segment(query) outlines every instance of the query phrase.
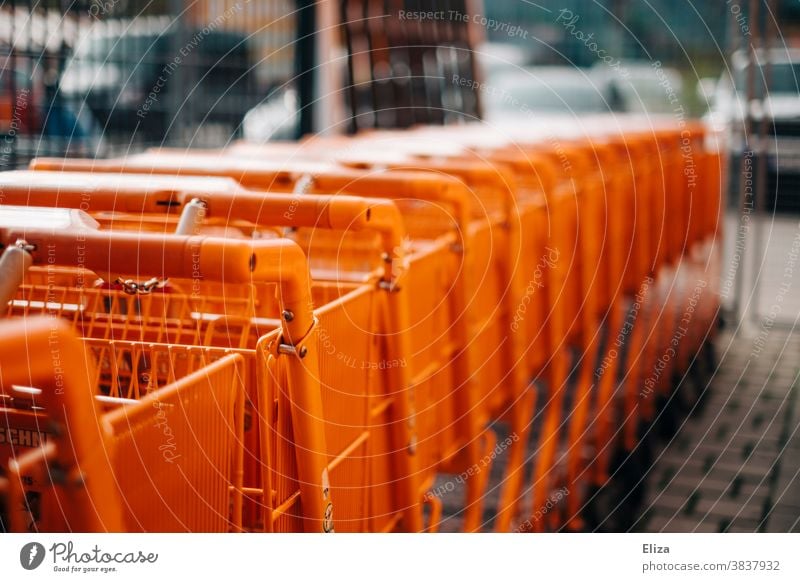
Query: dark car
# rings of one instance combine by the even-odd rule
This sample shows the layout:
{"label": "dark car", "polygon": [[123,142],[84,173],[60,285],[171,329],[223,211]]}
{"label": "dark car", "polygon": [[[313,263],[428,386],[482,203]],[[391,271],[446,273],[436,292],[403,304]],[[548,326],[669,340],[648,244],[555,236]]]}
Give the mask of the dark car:
{"label": "dark car", "polygon": [[150,24],[127,28],[120,33],[107,26],[96,30],[79,43],[61,78],[60,91],[65,97],[83,101],[103,126],[106,134],[137,132],[141,138],[161,139],[176,120],[187,124],[218,123],[238,127],[245,112],[258,101],[249,47],[245,35],[222,30],[182,28],[174,23]]}

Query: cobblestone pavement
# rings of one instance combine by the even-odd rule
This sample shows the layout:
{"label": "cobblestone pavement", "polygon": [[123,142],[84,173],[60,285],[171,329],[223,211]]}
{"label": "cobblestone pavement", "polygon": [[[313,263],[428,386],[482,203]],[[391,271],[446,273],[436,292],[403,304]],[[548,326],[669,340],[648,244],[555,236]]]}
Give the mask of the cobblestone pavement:
{"label": "cobblestone pavement", "polygon": [[726,332],[717,337],[718,369],[708,384],[709,393],[700,412],[687,418],[675,436],[657,456],[647,479],[647,495],[643,513],[636,525],[636,530],[678,532],[711,532],[800,531],[800,396],[798,392],[798,375],[800,371],[800,336],[787,330],[772,329],[762,350],[754,350],[754,338]]}
{"label": "cobblestone pavement", "polygon": [[[702,410],[688,419],[656,459],[647,480],[647,500],[636,529],[648,531],[698,531],[707,532],[800,531],[800,386],[800,329],[796,329],[800,310],[800,261],[800,228],[797,216],[777,216],[748,221],[727,215],[723,262],[723,287],[739,262],[744,270],[744,303],[752,306],[745,323],[723,331],[716,341],[718,366],[708,385],[708,397]],[[740,252],[744,232],[751,252]]]}

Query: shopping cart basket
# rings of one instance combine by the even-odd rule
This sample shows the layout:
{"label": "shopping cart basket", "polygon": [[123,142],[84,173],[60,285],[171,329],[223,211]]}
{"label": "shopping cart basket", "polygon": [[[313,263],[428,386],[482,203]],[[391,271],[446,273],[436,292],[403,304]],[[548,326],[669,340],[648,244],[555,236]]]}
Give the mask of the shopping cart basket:
{"label": "shopping cart basket", "polygon": [[[102,370],[119,356],[116,343],[92,339],[86,347],[64,321],[48,317],[11,319],[1,324],[3,341],[0,347],[0,389],[3,399],[2,414],[6,444],[0,448],[4,466],[10,460],[9,525],[16,531],[237,531],[241,528],[243,403],[242,362],[239,355],[222,355],[215,361],[205,360],[194,369],[168,360],[169,378],[154,379],[138,401],[113,395],[110,384],[128,380]],[[158,347],[138,344],[137,355],[141,359],[157,358]],[[177,357],[181,348],[160,355]],[[100,356],[98,370],[93,354]]]}

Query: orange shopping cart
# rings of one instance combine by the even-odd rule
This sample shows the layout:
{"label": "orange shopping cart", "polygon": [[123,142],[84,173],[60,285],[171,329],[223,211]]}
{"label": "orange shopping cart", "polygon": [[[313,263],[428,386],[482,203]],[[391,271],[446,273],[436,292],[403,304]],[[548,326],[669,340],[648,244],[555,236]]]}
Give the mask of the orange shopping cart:
{"label": "orange shopping cart", "polygon": [[[0,176],[0,190],[7,202],[25,202],[48,206],[83,207],[115,229],[143,226],[160,231],[182,224],[197,204],[202,204],[203,221],[197,225],[236,225],[245,232],[272,225],[297,227],[293,233],[308,253],[317,289],[327,277],[330,290],[345,284],[355,291],[358,285],[367,287],[358,301],[372,306],[367,321],[361,313],[348,314],[346,320],[353,320],[352,329],[338,321],[343,317],[330,317],[346,332],[369,339],[365,330],[370,330],[385,346],[371,349],[372,356],[341,347],[334,351],[330,329],[320,328],[326,359],[336,359],[336,365],[323,367],[323,381],[331,377],[330,390],[341,390],[342,378],[334,375],[359,367],[350,373],[371,388],[368,419],[356,424],[369,433],[375,485],[371,504],[359,504],[359,511],[371,512],[396,528],[419,530],[420,524],[398,524],[392,498],[404,499],[406,514],[414,512],[414,519],[419,519],[417,505],[422,495],[418,485],[410,484],[406,495],[396,490],[417,477],[413,462],[414,412],[408,410],[408,369],[407,324],[402,323],[407,314],[406,292],[399,283],[407,271],[401,223],[394,205],[381,199],[366,200],[350,196],[294,198],[246,191],[233,182],[212,179],[130,176],[123,181],[118,174],[65,174],[50,172],[10,172]],[[228,339],[231,347],[245,348],[254,341],[246,333],[252,322],[227,312],[215,329],[244,329],[244,335]],[[450,400],[441,395],[429,402],[422,391],[423,420],[446,407]],[[423,248],[409,254],[411,265],[431,264],[430,251]],[[378,239],[361,237],[348,242],[347,237],[331,238],[331,230],[347,231],[347,235],[378,233]],[[406,430],[400,445],[393,445],[377,434]],[[352,445],[331,428],[331,441],[345,450]],[[353,527],[384,530],[388,523],[359,523],[353,518]],[[215,335],[209,330],[188,340],[195,343]],[[370,260],[365,249],[371,248],[376,259]],[[339,522],[348,520],[345,506]],[[124,212],[136,209],[142,213],[134,215]],[[384,386],[384,398],[380,398],[379,386]],[[353,252],[353,244],[361,247],[360,252]],[[428,275],[436,273],[434,268],[428,267]],[[365,492],[372,487],[362,483]],[[397,471],[406,471],[404,479]],[[332,427],[337,418],[328,420]]]}
{"label": "orange shopping cart", "polygon": [[[711,252],[718,243],[714,236],[718,222],[721,187],[720,160],[708,148],[714,138],[704,125],[697,123],[685,123],[680,130],[664,134],[663,140],[672,142],[678,183],[672,186],[683,194],[678,197],[684,205],[681,210],[684,226],[684,248],[677,267],[676,284],[679,290],[679,299],[677,320],[673,327],[673,345],[675,352],[673,359],[673,384],[664,396],[669,405],[667,411],[687,412],[696,402],[702,390],[703,377],[698,377],[696,363],[703,360],[703,351],[712,349],[708,338],[713,337],[719,302],[719,255]],[[706,231],[704,224],[710,222],[715,226]]]}
{"label": "orange shopping cart", "polygon": [[[597,346],[596,322],[612,300],[609,280],[602,280],[600,276],[608,270],[604,263],[607,255],[597,253],[606,247],[596,242],[603,239],[604,208],[595,185],[593,190],[586,175],[576,180],[582,193],[579,197],[566,191],[556,194],[554,168],[565,165],[562,158],[567,155],[563,147],[557,156],[551,152],[531,153],[530,148],[496,139],[481,130],[465,137],[463,131],[454,137],[450,130],[420,130],[429,143],[417,146],[432,152],[431,137],[445,143],[443,151],[451,155],[458,143],[467,143],[476,155],[504,161],[516,170],[518,193],[541,192],[542,176],[546,177],[548,197],[541,206],[550,209],[551,246],[556,248],[562,265],[548,274],[556,284],[557,291],[550,300],[542,303],[556,319],[552,344],[560,348],[546,352],[553,363],[550,386],[563,386],[567,377],[567,364],[562,352],[568,337],[576,338],[583,333],[592,333],[582,340],[585,344],[581,351],[585,354],[593,354]],[[581,451],[580,441],[588,431],[586,426],[590,401],[588,372],[594,370],[593,363],[583,367],[571,431],[569,451]],[[562,414],[557,391],[549,398],[557,400],[549,409],[545,430],[546,440],[539,453],[540,470],[549,472],[556,440],[554,423],[561,422]],[[573,480],[578,472],[578,454],[571,454],[568,463]],[[547,496],[546,472],[537,478],[539,495]],[[544,247],[529,239],[524,246],[526,250]],[[575,494],[569,500],[576,504],[581,496]],[[532,221],[524,229],[530,233],[534,230]],[[570,169],[576,165],[576,160],[567,160]],[[583,217],[578,229],[578,209]],[[539,226],[548,223],[539,216]],[[518,194],[521,206],[526,199]],[[534,373],[538,368],[534,365],[529,369]],[[370,134],[365,142],[376,134]]]}
{"label": "orange shopping cart", "polygon": [[[582,227],[578,231],[567,223],[557,230],[574,232],[563,244],[580,266],[586,264],[599,267],[595,269],[576,268],[572,271],[573,283],[564,290],[569,293],[570,313],[580,313],[588,308],[587,328],[597,341],[597,330],[605,320],[606,345],[631,331],[630,322],[622,323],[625,302],[621,300],[622,272],[636,283],[628,286],[629,296],[635,299],[639,295],[638,288],[648,286],[644,275],[650,270],[641,266],[647,256],[646,247],[632,246],[633,228],[645,221],[630,218],[636,216],[635,189],[625,187],[624,164],[632,165],[632,160],[621,154],[611,138],[615,135],[606,129],[587,135],[577,134],[567,127],[562,136],[534,132],[530,135],[518,134],[509,143],[520,150],[540,151],[551,157],[556,167],[573,170],[579,166],[599,172],[601,181],[595,181],[594,191],[598,192],[597,185],[602,185],[601,195],[594,194],[594,210],[589,211],[592,198],[577,203],[567,214],[581,219]],[[581,371],[585,374],[590,370],[601,370],[596,396],[587,395],[585,388],[591,385],[585,377],[579,382],[578,402],[583,404],[570,413],[574,420],[570,425],[572,449],[581,449],[580,441],[590,431],[597,432],[595,454],[606,459],[611,448],[611,435],[619,415],[617,403],[616,370],[622,355],[613,353],[603,359],[600,367],[595,369],[593,362]],[[457,140],[476,148],[483,142],[502,143],[503,139],[490,135],[484,140],[486,132],[483,128],[461,130]],[[572,483],[583,470],[579,456],[573,456],[568,463]],[[570,515],[577,515],[580,505],[581,495],[572,495],[567,502]],[[539,455],[542,471],[548,471],[550,453],[547,447],[540,447]],[[554,406],[549,418],[552,423],[560,422],[567,412],[562,413]],[[593,357],[596,350],[587,337],[582,352]],[[578,316],[572,327],[572,334],[580,333],[583,316]],[[627,389],[629,393],[639,392],[634,378],[628,378]],[[603,472],[594,470],[595,486],[604,482]],[[590,193],[585,178],[576,177],[580,189]],[[589,258],[585,261],[578,250],[581,231],[585,240],[582,253]],[[594,234],[587,230],[587,219],[596,218]],[[593,418],[587,422],[587,403],[593,401]],[[551,385],[561,385],[566,378],[566,372],[561,372],[560,379],[551,380]],[[546,499],[546,487],[539,486],[540,500]],[[423,135],[447,132],[423,129]],[[576,147],[582,148],[585,153],[576,160]],[[603,251],[592,258],[593,246]],[[640,310],[639,302],[634,300],[634,310]],[[629,256],[632,248],[637,250],[634,257]],[[544,434],[552,434],[552,426]],[[574,240],[572,249],[567,245]]]}
{"label": "orange shopping cart", "polygon": [[[4,207],[2,211],[3,262],[17,260],[11,279],[24,282],[9,303],[10,315],[27,317],[35,313],[53,313],[69,320],[81,336],[135,338],[139,341],[152,341],[150,333],[161,334],[161,342],[169,342],[169,332],[191,330],[202,337],[217,339],[218,335],[209,333],[205,317],[213,314],[208,295],[197,301],[179,292],[154,293],[149,284],[135,284],[139,291],[134,298],[124,291],[87,285],[90,273],[102,273],[105,280],[115,280],[105,272],[116,268],[162,280],[172,277],[177,291],[181,281],[222,281],[232,286],[263,285],[261,292],[249,299],[274,304],[275,317],[253,322],[262,326],[249,350],[240,350],[248,365],[246,374],[249,403],[263,403],[254,416],[260,446],[247,452],[256,455],[257,474],[248,475],[253,481],[245,484],[244,494],[260,496],[269,519],[246,527],[284,527],[289,530],[325,531],[331,528],[329,501],[337,487],[338,474],[350,479],[347,470],[365,464],[359,459],[339,459],[339,463],[328,463],[319,375],[315,329],[305,257],[295,244],[285,240],[256,241],[100,231],[91,219],[76,211]],[[231,302],[223,295],[217,302],[218,315],[241,302],[238,296]],[[260,485],[273,483],[279,492],[265,495]],[[275,399],[280,421],[276,424],[268,398]],[[271,446],[281,463],[277,468],[269,463]],[[25,278],[21,275],[32,262],[45,268],[31,268]],[[76,269],[71,272],[56,269],[60,266]],[[123,279],[130,293],[131,280]],[[332,289],[321,290],[330,297]]]}
{"label": "orange shopping cart", "polygon": [[[429,289],[424,301],[413,301],[410,321],[415,366],[410,370],[419,394],[431,392],[431,436],[420,443],[421,468],[425,473],[424,483],[431,484],[436,472],[449,471],[457,473],[472,467],[476,476],[467,481],[468,499],[465,521],[465,529],[478,529],[482,517],[481,504],[495,444],[492,432],[485,427],[486,416],[475,380],[478,371],[501,369],[495,362],[478,359],[470,338],[479,335],[486,314],[468,310],[474,294],[470,286],[475,277],[503,274],[491,260],[491,244],[477,244],[493,235],[486,232],[486,222],[473,217],[468,189],[456,178],[424,172],[370,172],[327,164],[292,164],[226,160],[215,156],[172,153],[168,155],[149,154],[120,160],[37,160],[31,166],[39,170],[58,169],[193,175],[208,173],[235,178],[247,187],[292,192],[299,197],[320,192],[344,192],[377,197],[387,196],[394,200],[405,217],[405,225],[412,242],[418,241],[426,260],[408,270],[408,287]],[[456,410],[448,414],[449,403],[455,403]],[[429,348],[441,342],[443,350]]]}
{"label": "orange shopping cart", "polygon": [[[237,531],[241,530],[244,402],[241,355],[226,354],[213,361],[196,357],[196,366],[178,365],[181,347],[175,346],[163,351],[151,344],[124,345],[105,340],[80,341],[66,322],[53,317],[15,318],[0,324],[0,390],[5,441],[0,448],[5,466],[8,458],[10,488],[7,523],[12,531]],[[118,362],[122,351],[131,349],[139,361],[159,358],[169,371],[149,384],[136,400],[120,394],[128,390],[132,379],[117,367],[112,375],[107,368]]]}
{"label": "orange shopping cart", "polygon": [[[482,140],[482,132],[476,132],[478,136],[448,138],[467,143],[480,151],[483,156],[501,157],[513,165],[518,175],[517,182],[530,188],[544,177],[548,185],[543,205],[550,213],[540,224],[550,221],[549,245],[558,250],[559,265],[549,265],[548,274],[553,284],[553,296],[541,304],[549,310],[552,351],[547,352],[550,362],[549,384],[551,391],[546,404],[542,443],[537,454],[537,468],[534,506],[539,499],[545,500],[549,494],[549,482],[563,416],[562,409],[563,390],[567,379],[568,363],[564,348],[572,341],[594,329],[593,321],[600,314],[602,302],[608,299],[601,294],[602,290],[595,281],[597,275],[588,269],[600,270],[601,254],[592,259],[592,253],[603,249],[596,244],[600,232],[586,230],[603,224],[601,220],[583,221],[579,230],[577,218],[579,208],[585,217],[601,217],[603,208],[598,206],[597,191],[590,189],[588,178],[583,176],[576,180],[581,190],[571,192],[558,181],[556,168],[563,169],[563,161],[550,152],[532,153],[530,148],[494,139]],[[585,372],[580,380],[584,396],[577,397],[576,419],[572,424],[570,439],[577,442],[586,432],[585,428],[574,430],[586,422],[589,399],[585,393],[588,383]],[[576,472],[577,451],[582,449],[580,443],[576,442],[567,449],[571,451],[569,464],[571,473]],[[433,134],[447,140],[447,131],[423,130],[426,136]],[[593,336],[586,336],[584,353],[592,353]],[[487,141],[501,150],[493,151],[483,143]],[[528,242],[525,249],[537,248],[536,243]],[[572,160],[568,165],[571,169],[577,163]],[[587,365],[583,371],[595,369]]]}
{"label": "orange shopping cart", "polygon": [[[416,139],[415,133],[378,131],[353,138],[310,138],[299,144],[273,144],[259,145],[238,143],[224,151],[231,156],[274,161],[299,158],[333,161],[346,166],[369,170],[388,168],[397,171],[422,171],[450,175],[462,180],[478,199],[477,219],[482,219],[489,226],[479,231],[485,240],[473,246],[474,272],[485,274],[473,283],[474,297],[472,311],[487,314],[473,329],[486,330],[470,338],[478,354],[494,354],[481,364],[474,378],[481,387],[480,406],[487,409],[481,416],[508,421],[513,443],[502,453],[506,459],[503,482],[494,527],[499,531],[507,531],[519,497],[525,450],[531,427],[535,400],[530,385],[531,370],[541,370],[546,360],[545,351],[533,349],[533,342],[544,340],[542,300],[532,295],[543,288],[545,278],[537,266],[528,274],[522,266],[523,257],[532,252],[549,266],[555,251],[547,247],[542,234],[547,228],[541,178],[533,173],[531,161],[507,152],[483,151],[479,154],[442,140]],[[498,276],[488,276],[493,261],[503,272]]]}
{"label": "orange shopping cart", "polygon": [[[551,185],[553,179],[552,160],[538,159],[533,155],[514,150],[510,145],[493,142],[494,148],[504,144],[507,149],[493,149],[484,144],[471,150],[461,148],[457,143],[461,135],[454,139],[450,128],[443,130],[422,130],[425,138],[421,140],[402,132],[372,132],[360,140],[342,141],[339,148],[323,147],[325,152],[342,150],[351,163],[365,164],[364,160],[377,158],[383,165],[390,163],[414,167],[432,164],[434,168],[443,166],[442,158],[457,156],[464,158],[483,158],[514,169],[514,177],[505,181],[514,184],[516,211],[508,223],[519,222],[521,226],[517,244],[511,246],[518,254],[523,247],[526,253],[535,250],[542,253],[552,249],[542,242],[541,233],[546,232],[548,203],[541,195],[543,180]],[[552,310],[549,305],[558,305],[558,296],[563,288],[563,282],[554,287],[559,290],[550,301],[536,301],[545,311],[544,317],[528,319],[523,351],[530,353],[534,338],[541,333],[541,322],[548,320],[547,311],[558,313],[560,323],[553,328],[558,331],[552,343],[561,347],[566,331],[561,315],[581,310],[580,296],[594,297],[594,293],[580,293],[579,288],[580,280],[575,269],[571,271],[560,268],[551,276],[556,282],[559,272],[572,273],[571,298],[573,308],[566,307],[562,301],[559,308]],[[561,260],[573,256],[567,249],[576,244],[577,230],[566,221],[553,229],[561,242],[554,246]],[[551,379],[551,385],[561,385],[566,379],[567,365],[557,363],[561,355],[543,351],[533,355],[529,372],[535,372],[542,363],[544,353],[554,360],[552,369],[562,381]],[[242,152],[252,155],[271,151],[272,147],[239,145],[232,149],[237,153]],[[507,531],[510,515],[509,504],[503,504],[497,522],[501,531]],[[398,155],[384,152],[373,153],[381,142],[388,151],[398,149],[406,154],[413,153],[419,157],[398,161]],[[514,427],[526,436],[532,419],[528,416]],[[520,464],[510,463],[506,480],[521,475]],[[573,198],[563,196],[548,205],[552,208],[560,208]],[[516,310],[521,303],[520,299],[531,301],[527,291],[523,294],[509,294],[517,301]],[[554,222],[568,216],[563,209],[550,216]],[[328,145],[329,139],[311,141],[318,147]],[[518,276],[525,272],[516,263],[511,270]],[[518,496],[518,488],[513,485],[505,490]],[[584,264],[597,268],[598,262],[589,259]],[[560,417],[560,412],[556,411],[551,414],[551,422]],[[587,208],[586,216],[594,216],[598,210],[591,211]],[[574,335],[578,326],[574,323],[570,327]],[[540,458],[549,459],[551,455],[544,452]],[[596,308],[592,307],[585,312],[595,314]],[[576,437],[582,436],[586,430],[580,430]],[[524,442],[519,447],[521,453],[524,449]],[[596,240],[590,235],[586,235],[588,240]],[[576,322],[580,322],[583,317],[576,317]],[[546,442],[554,443],[554,437]],[[579,444],[572,449],[580,450]],[[352,141],[362,145],[353,146]],[[588,323],[585,329],[592,329]],[[566,233],[572,232],[572,238]]]}
{"label": "orange shopping cart", "polygon": [[637,370],[642,387],[637,397],[630,396],[629,409],[636,407],[641,409],[641,424],[631,423],[627,431],[626,443],[628,450],[633,450],[635,442],[642,441],[638,448],[646,451],[648,438],[653,436],[653,421],[658,419],[660,427],[667,427],[673,417],[672,410],[677,399],[674,389],[679,383],[687,362],[686,355],[691,343],[686,336],[690,328],[697,328],[701,322],[693,321],[686,304],[698,300],[690,286],[697,290],[705,286],[705,282],[689,281],[689,262],[694,242],[690,236],[690,208],[693,193],[685,187],[684,162],[678,139],[681,132],[672,125],[635,130],[649,155],[649,162],[641,162],[642,167],[649,167],[650,177],[646,183],[650,189],[645,195],[654,211],[650,219],[651,233],[649,244],[654,260],[651,272],[654,282],[647,295],[642,318],[644,324],[650,330],[642,352],[642,366]]}

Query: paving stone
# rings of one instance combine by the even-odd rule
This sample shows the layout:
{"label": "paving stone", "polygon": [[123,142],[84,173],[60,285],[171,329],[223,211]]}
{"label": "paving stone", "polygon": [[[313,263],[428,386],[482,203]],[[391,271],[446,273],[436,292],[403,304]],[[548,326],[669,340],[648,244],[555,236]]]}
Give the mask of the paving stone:
{"label": "paving stone", "polygon": [[680,465],[676,463],[673,470],[689,471],[691,474],[702,475],[713,480],[732,481],[736,476],[743,475],[748,478],[753,478],[760,479],[765,476],[765,471],[758,468],[749,466],[745,464],[710,462],[706,459],[698,458],[690,458]]}
{"label": "paving stone", "polygon": [[776,455],[772,455],[760,452],[749,452],[744,449],[742,450],[728,450],[721,452],[717,457],[710,453],[709,457],[714,459],[715,466],[724,467],[745,467],[749,470],[753,470],[763,474],[773,470],[776,466]]}
{"label": "paving stone", "polygon": [[788,440],[784,446],[784,454],[789,455],[796,459],[800,458],[800,438],[795,437]]}
{"label": "paving stone", "polygon": [[[786,440],[786,429],[792,430],[800,424],[800,396],[789,393],[797,382],[798,358],[800,341],[783,330],[773,329],[769,335],[767,345],[758,358],[753,357],[753,338],[735,337],[725,331],[717,338],[719,370],[710,382],[709,395],[702,408],[682,425],[675,438],[656,459],[648,478],[649,493],[645,507],[648,517],[644,531],[711,531],[750,532],[765,529],[769,531],[788,531],[800,528],[795,522],[800,514],[800,479],[794,477],[800,467],[800,430]],[[769,519],[761,521],[769,510]]]}
{"label": "paving stone", "polygon": [[715,533],[719,530],[717,524],[707,521],[668,516],[655,516],[647,524],[647,531],[669,533],[687,533],[691,532],[698,533]]}
{"label": "paving stone", "polygon": [[756,521],[760,521],[764,513],[764,502],[760,503],[745,499],[740,502],[721,499],[718,496],[708,495],[698,502],[695,515],[707,515],[714,518],[727,518],[731,519],[740,518]]}
{"label": "paving stone", "polygon": [[732,520],[722,519],[719,522],[719,531],[722,533],[757,533],[760,529],[762,521],[758,520],[737,518]]}
{"label": "paving stone", "polygon": [[761,471],[751,468],[745,467],[715,465],[708,473],[707,478],[714,480],[732,481],[738,477],[743,476],[750,481],[754,481],[763,485],[768,483],[768,475]]}
{"label": "paving stone", "polygon": [[775,462],[779,449],[761,443],[746,440],[738,444],[734,443],[727,445],[720,444],[715,446],[711,443],[705,443],[698,445],[687,459],[691,461],[699,460],[705,464],[711,459],[718,464],[725,465],[735,465],[746,464],[752,467],[769,469]]}
{"label": "paving stone", "polygon": [[776,533],[796,533],[800,532],[800,513],[793,514],[784,512],[775,511],[768,515],[767,518],[765,531]]}
{"label": "paving stone", "polygon": [[656,508],[660,511],[666,511],[677,514],[692,514],[696,505],[696,501],[689,496],[685,496],[661,494],[659,495],[651,495],[647,507]]}
{"label": "paving stone", "polygon": [[778,417],[773,419],[759,427],[756,427],[746,419],[744,424],[736,429],[733,437],[740,440],[750,439],[763,440],[777,443],[780,439],[783,432],[783,415],[778,415]]}
{"label": "paving stone", "polygon": [[800,514],[800,488],[795,483],[788,486],[777,486],[772,496],[772,501],[776,508],[780,508],[793,513]]}
{"label": "paving stone", "polygon": [[782,480],[786,483],[800,479],[800,457],[793,450],[793,444],[800,444],[800,439],[795,438],[786,443],[785,447],[781,453],[780,458],[782,465],[780,473]]}
{"label": "paving stone", "polygon": [[677,478],[664,489],[664,494],[680,497],[687,497],[698,490],[717,497],[730,500],[752,499],[760,503],[766,500],[769,495],[769,488],[765,485],[759,485],[752,483],[746,483],[741,477],[733,482],[716,481],[708,479],[702,480]]}

